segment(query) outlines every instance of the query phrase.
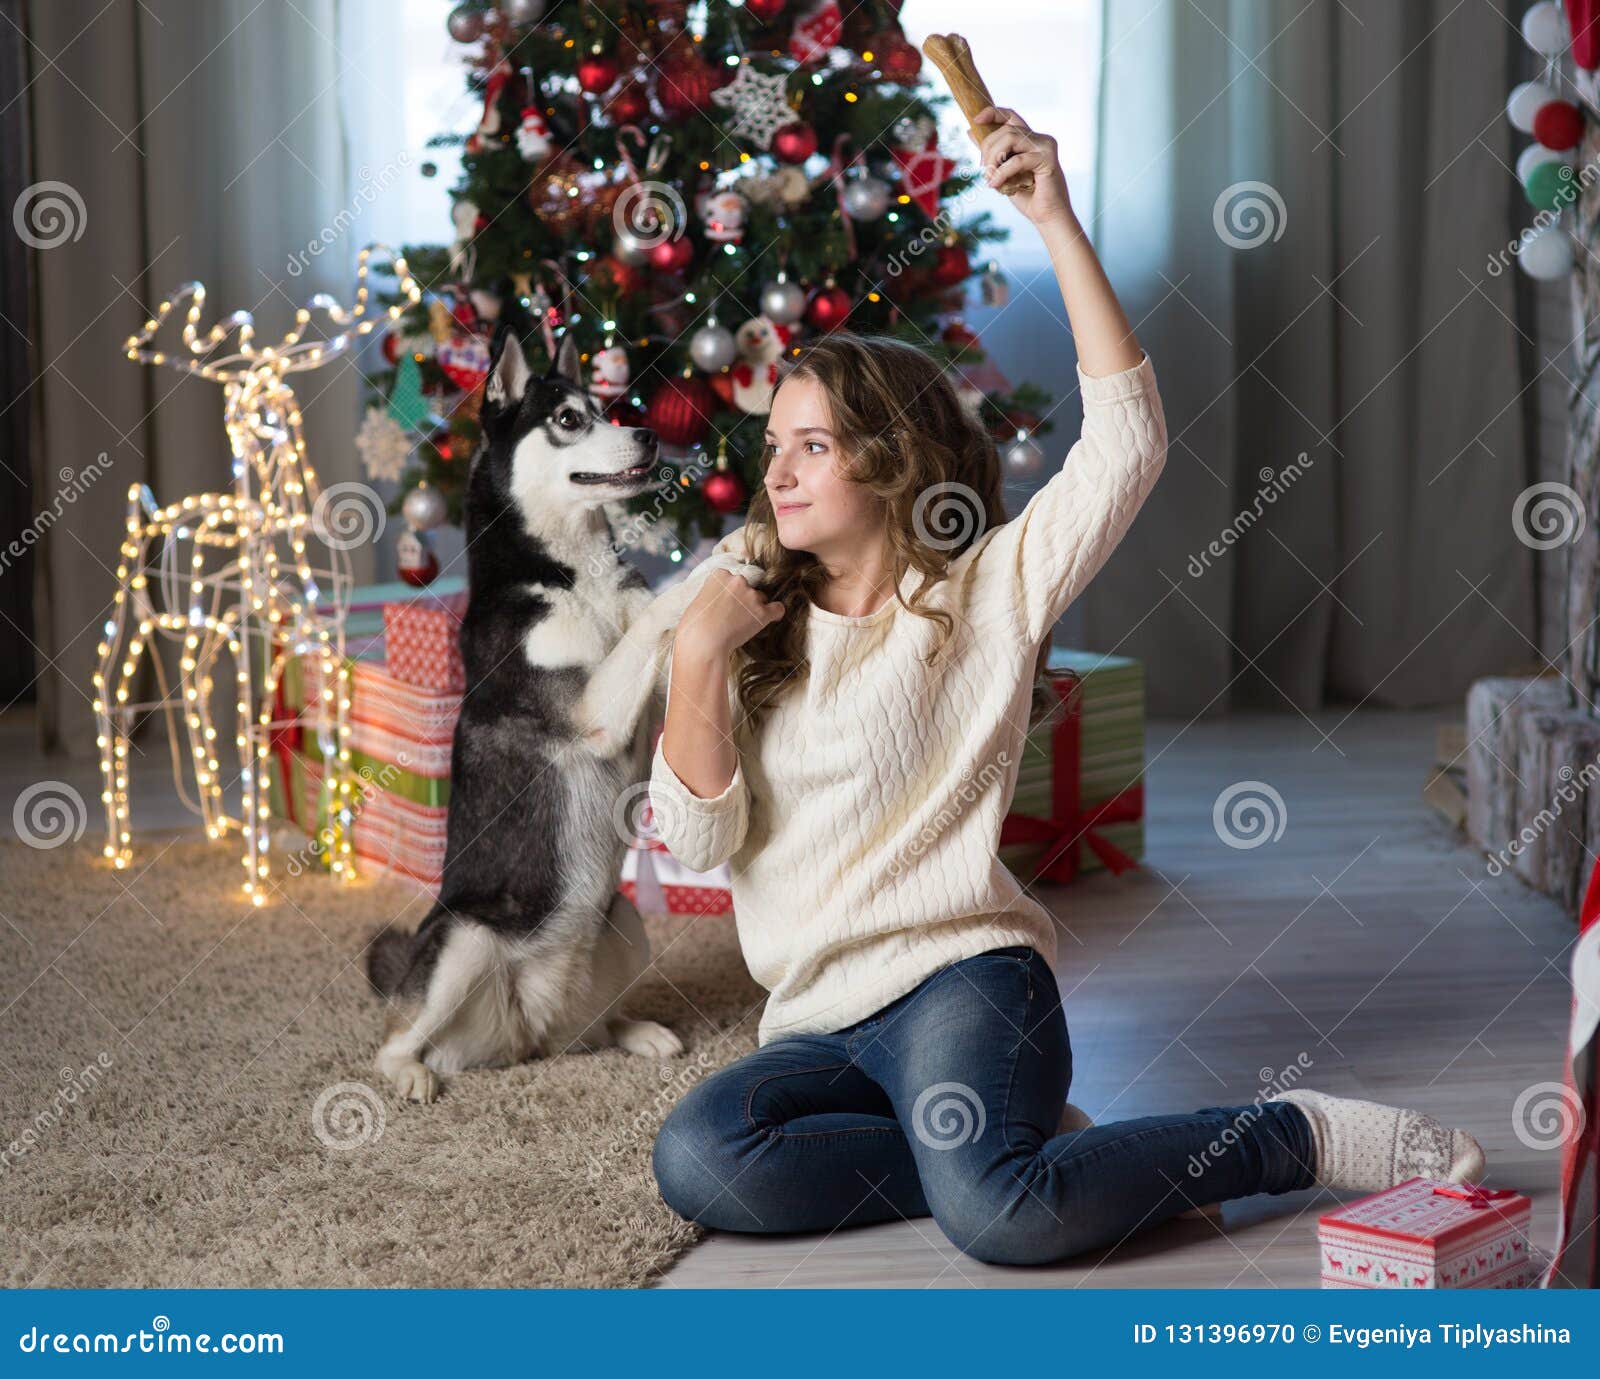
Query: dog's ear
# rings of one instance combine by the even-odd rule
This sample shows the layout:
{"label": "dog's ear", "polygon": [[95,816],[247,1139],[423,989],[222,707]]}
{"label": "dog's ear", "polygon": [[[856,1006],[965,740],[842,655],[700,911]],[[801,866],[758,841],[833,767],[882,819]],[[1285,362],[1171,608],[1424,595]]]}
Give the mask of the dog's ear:
{"label": "dog's ear", "polygon": [[575,338],[567,332],[558,348],[551,374],[551,378],[561,378],[576,388],[582,388],[583,384],[578,350]]}
{"label": "dog's ear", "polygon": [[501,321],[494,334],[490,351],[490,365],[485,388],[484,402],[502,407],[515,407],[520,404],[531,374],[520,340],[509,322]]}

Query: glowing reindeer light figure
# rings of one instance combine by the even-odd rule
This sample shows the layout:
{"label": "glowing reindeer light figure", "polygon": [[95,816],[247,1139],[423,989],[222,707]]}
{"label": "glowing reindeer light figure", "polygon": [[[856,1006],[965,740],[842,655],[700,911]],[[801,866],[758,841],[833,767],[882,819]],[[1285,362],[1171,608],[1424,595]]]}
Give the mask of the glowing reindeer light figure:
{"label": "glowing reindeer light figure", "polygon": [[[373,312],[367,279],[372,255],[385,256],[403,298],[416,304],[422,292],[401,258],[382,245],[360,250],[355,304],[348,311],[322,292],[296,311],[294,327],[275,345],[256,347],[252,314],[236,311],[202,336],[196,327],[206,299],[202,283],[180,287],[125,345],[129,359],[193,372],[223,385],[234,480],[231,492],[193,494],[162,508],[144,484],[131,487],[113,613],[105,626],[94,693],[108,834],[105,856],[120,869],[132,860],[128,794],[128,747],[135,714],[156,709],[182,711],[198,797],[192,804],[212,839],[238,827],[243,839],[244,890],[258,906],[266,900],[269,807],[265,775],[275,732],[290,725],[274,713],[285,662],[291,653],[315,657],[321,689],[312,718],[324,763],[324,798],[331,823],[321,838],[334,874],[353,875],[349,830],[354,793],[348,745],[349,684],[344,659],[344,623],[351,590],[349,550],[373,537],[376,497],[358,483],[322,489],[306,456],[301,413],[288,376],[322,367],[347,352],[356,338],[400,316],[404,303]],[[226,814],[211,703],[217,665],[224,648],[233,656],[241,803],[237,819]],[[170,313],[187,300],[182,352],[157,349],[151,344]],[[131,681],[147,648],[162,698],[130,704]],[[170,694],[155,639],[157,632],[181,643],[177,691]],[[322,311],[335,335],[305,339],[314,311]],[[176,739],[172,756],[181,794],[184,788]]]}

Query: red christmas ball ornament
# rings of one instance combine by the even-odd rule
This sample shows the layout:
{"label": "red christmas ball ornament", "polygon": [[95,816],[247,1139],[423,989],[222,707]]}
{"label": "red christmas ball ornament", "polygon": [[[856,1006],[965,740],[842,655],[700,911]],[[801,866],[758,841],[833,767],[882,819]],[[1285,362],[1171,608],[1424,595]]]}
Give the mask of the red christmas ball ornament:
{"label": "red christmas ball ornament", "polygon": [[747,500],[748,495],[744,484],[731,469],[716,469],[707,475],[701,486],[701,490],[708,504],[716,511],[723,514],[733,514],[742,510]]}
{"label": "red christmas ball ornament", "polygon": [[941,333],[941,338],[943,342],[955,348],[964,349],[978,345],[979,338],[976,332],[962,320],[958,318],[949,323]]}
{"label": "red christmas ball ornament", "polygon": [[702,440],[719,405],[717,395],[701,376],[668,378],[653,394],[647,408],[648,424],[665,443],[683,446],[693,445]]}
{"label": "red christmas ball ornament", "polygon": [[932,282],[939,287],[950,287],[962,282],[971,274],[970,260],[965,247],[958,243],[939,247],[931,275]]}
{"label": "red christmas ball ornament", "polygon": [[818,149],[818,137],[810,125],[801,120],[784,126],[775,132],[772,139],[771,148],[776,157],[783,162],[797,165],[805,162]]}
{"label": "red christmas ball ornament", "polygon": [[648,96],[644,87],[636,81],[628,84],[607,104],[605,113],[610,120],[618,124],[637,123],[647,118],[650,113]]}
{"label": "red christmas ball ornament", "polygon": [[667,115],[681,118],[704,111],[711,105],[711,95],[718,85],[717,73],[708,64],[696,56],[690,55],[660,64],[657,76],[657,95]]}
{"label": "red christmas ball ornament", "polygon": [[878,36],[872,43],[876,67],[887,80],[900,84],[914,84],[919,78],[922,67],[922,58],[918,49],[899,34],[886,33]]}
{"label": "red christmas ball ornament", "polygon": [[592,53],[579,60],[576,71],[580,85],[585,92],[596,94],[605,91],[615,82],[619,74],[619,66],[615,57],[601,53]]}
{"label": "red christmas ball ornament", "polygon": [[812,327],[824,333],[830,332],[840,327],[846,320],[854,304],[849,294],[836,286],[819,288],[806,308],[805,320]]}
{"label": "red christmas ball ornament", "polygon": [[641,291],[647,279],[647,270],[642,266],[629,265],[609,252],[595,264],[591,271],[590,278],[603,286],[613,286],[622,295],[630,295]]}
{"label": "red christmas ball ornament", "polygon": [[666,273],[680,272],[688,268],[693,260],[694,253],[692,243],[686,234],[656,243],[648,252],[648,261],[655,270]]}
{"label": "red christmas ball ornament", "polygon": [[478,324],[478,314],[469,297],[465,295],[463,288],[463,295],[459,296],[454,302],[451,309],[451,315],[458,324],[468,331],[474,330]]}
{"label": "red christmas ball ornament", "polygon": [[745,0],[745,9],[753,18],[763,23],[772,23],[785,8],[787,0]]}
{"label": "red christmas ball ornament", "polygon": [[1576,147],[1582,138],[1584,121],[1581,109],[1571,101],[1547,101],[1534,115],[1532,133],[1541,145],[1560,152]]}
{"label": "red christmas ball ornament", "polygon": [[401,351],[401,341],[399,335],[394,332],[387,332],[383,338],[381,349],[384,359],[391,365],[396,365]]}

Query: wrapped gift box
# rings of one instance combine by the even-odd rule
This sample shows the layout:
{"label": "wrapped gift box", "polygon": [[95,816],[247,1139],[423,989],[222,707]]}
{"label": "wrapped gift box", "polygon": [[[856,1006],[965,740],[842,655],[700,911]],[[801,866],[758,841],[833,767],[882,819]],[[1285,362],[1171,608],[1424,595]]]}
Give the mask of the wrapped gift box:
{"label": "wrapped gift box", "polygon": [[[461,693],[421,688],[392,676],[383,662],[359,661],[350,663],[350,747],[358,767],[364,762],[395,763],[422,777],[444,778],[447,788],[452,740],[461,705]],[[321,691],[321,666],[313,659],[297,672],[297,692],[309,700]],[[421,802],[445,802],[443,798]]]}
{"label": "wrapped gift box", "polygon": [[1531,1202],[1526,1196],[1509,1189],[1490,1190],[1475,1184],[1458,1184],[1414,1177],[1386,1190],[1320,1215],[1318,1229],[1323,1288],[1516,1288],[1537,1286],[1544,1264],[1528,1239]]}
{"label": "wrapped gift box", "polygon": [[[360,870],[374,866],[402,874],[436,891],[441,880],[447,841],[447,805],[418,803],[395,789],[394,770],[378,764],[374,776],[362,769],[363,783],[352,833],[352,846]],[[319,760],[304,757],[299,765],[308,801],[320,793],[322,770]]]}
{"label": "wrapped gift box", "polygon": [[1107,868],[1118,874],[1134,866],[1144,854],[1144,688],[1142,663],[1131,658],[1053,648],[1048,656],[1047,675],[1061,702],[1057,711],[1032,730],[1026,738],[1010,810],[1002,826],[998,856],[1006,866],[1025,881],[1042,879],[1066,883],[1081,871]]}
{"label": "wrapped gift box", "polygon": [[696,872],[683,865],[659,841],[636,838],[625,855],[618,890],[633,902],[644,918],[692,915],[724,916],[732,913],[731,866],[725,861],[709,872]]}
{"label": "wrapped gift box", "polygon": [[412,591],[411,597],[383,603],[384,642],[387,671],[398,680],[423,688],[460,694],[465,688],[464,666],[459,646],[459,627],[467,602],[466,589],[439,591],[432,587]]}

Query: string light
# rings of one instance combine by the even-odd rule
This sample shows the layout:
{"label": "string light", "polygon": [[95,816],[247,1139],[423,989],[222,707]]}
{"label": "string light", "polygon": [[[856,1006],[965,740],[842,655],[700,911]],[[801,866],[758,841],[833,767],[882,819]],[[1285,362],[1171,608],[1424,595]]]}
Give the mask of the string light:
{"label": "string light", "polygon": [[[134,714],[156,708],[181,711],[197,789],[196,808],[209,839],[240,831],[245,892],[257,906],[266,902],[270,805],[266,782],[274,733],[300,719],[278,721],[274,705],[288,655],[309,653],[322,685],[313,720],[323,758],[319,850],[335,876],[354,876],[351,828],[357,795],[348,748],[350,679],[344,656],[344,624],[352,582],[347,551],[324,540],[312,521],[322,489],[306,453],[301,413],[288,376],[326,366],[374,328],[399,318],[406,304],[375,312],[368,291],[369,258],[384,254],[407,305],[419,303],[423,293],[402,258],[380,244],[360,249],[355,302],[348,310],[324,292],[296,310],[294,327],[275,345],[256,347],[252,313],[238,310],[201,335],[205,285],[195,281],[178,288],[124,345],[129,360],[181,369],[223,384],[234,479],[233,492],[192,494],[163,508],[143,483],[131,486],[111,618],[106,622],[93,684],[107,833],[104,856],[119,870],[132,861],[127,755]],[[242,798],[238,818],[226,814],[211,706],[218,660],[225,648],[234,660],[236,731]],[[151,657],[163,698],[152,703],[129,703],[131,682],[146,648],[154,649],[157,632],[181,643],[178,692],[168,695],[160,657]],[[172,312],[186,301],[182,354],[154,348],[151,343]],[[340,329],[331,339],[304,338],[315,310]],[[307,529],[327,555],[326,567],[313,567],[307,546]],[[179,575],[181,545],[190,547],[186,573]],[[264,650],[259,685],[252,654]],[[210,357],[232,337],[232,352]]]}

